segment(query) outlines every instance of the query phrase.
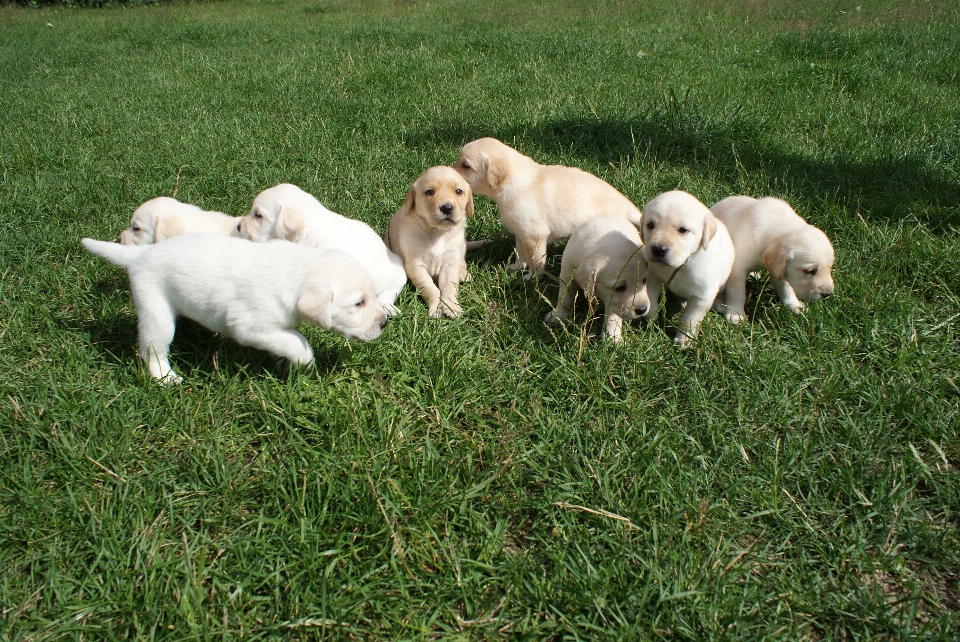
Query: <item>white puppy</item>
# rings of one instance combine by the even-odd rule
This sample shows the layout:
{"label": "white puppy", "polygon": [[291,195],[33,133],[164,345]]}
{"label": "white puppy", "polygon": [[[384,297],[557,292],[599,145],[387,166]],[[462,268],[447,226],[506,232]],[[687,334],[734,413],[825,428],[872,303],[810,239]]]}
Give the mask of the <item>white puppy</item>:
{"label": "white puppy", "polygon": [[675,340],[681,347],[685,347],[690,339],[696,335],[700,323],[729,276],[734,259],[734,246],[726,228],[705,205],[688,193],[680,191],[670,191],[655,197],[644,207],[641,233],[644,243],[644,256],[648,263],[648,289],[650,301],[650,317],[654,317],[663,284],[687,302]]}
{"label": "white puppy", "polygon": [[386,247],[381,237],[366,223],[339,215],[327,209],[315,198],[298,187],[290,184],[281,184],[263,191],[255,198],[250,213],[241,219],[236,229],[241,237],[257,242],[263,242],[274,239],[286,240],[310,247],[336,249],[351,255],[367,268],[373,277],[379,301],[391,316],[399,313],[393,302],[407,281],[402,260]]}
{"label": "white puppy", "polygon": [[647,292],[647,265],[641,254],[641,238],[636,228],[627,220],[615,217],[598,217],[585,222],[574,231],[567,242],[561,261],[559,300],[556,308],[547,315],[545,321],[552,322],[568,318],[573,304],[573,291],[579,284],[588,300],[603,300],[606,317],[605,336],[616,343],[621,342],[623,318],[635,319],[648,313],[650,304]]}
{"label": "white puppy", "polygon": [[236,228],[239,218],[234,218],[220,212],[205,211],[195,205],[183,203],[171,197],[158,197],[145,202],[134,211],[129,228],[120,233],[119,242],[126,245],[138,245],[153,244],[178,235],[190,233],[208,233],[229,236],[237,236]]}
{"label": "white puppy", "polygon": [[715,204],[710,211],[727,226],[737,253],[730,275],[714,306],[719,311],[723,311],[728,321],[736,323],[745,318],[746,279],[749,272],[762,266],[767,268],[782,302],[797,314],[805,307],[798,297],[811,302],[827,298],[833,293],[834,287],[831,272],[834,261],[834,252],[828,237],[819,229],[809,224],[784,201],[771,197],[756,199],[745,196],[731,196]]}
{"label": "white puppy", "polygon": [[[409,189],[403,205],[392,218],[384,239],[388,247],[401,257],[407,275],[426,303],[431,317],[460,317],[463,312],[457,301],[459,283],[469,280],[465,257],[468,245],[465,239],[466,219],[474,215],[474,207],[470,187],[460,175],[448,166],[427,169]],[[474,241],[470,246],[479,247],[489,241]],[[438,278],[437,285],[433,281],[434,276]]]}
{"label": "white puppy", "polygon": [[542,165],[493,138],[483,138],[464,145],[453,168],[466,178],[474,193],[490,197],[497,203],[501,221],[516,237],[517,260],[510,269],[529,269],[528,278],[542,274],[545,266],[547,244],[570,236],[574,230],[590,218],[601,216],[618,216],[639,226],[641,213],[629,199],[603,180],[578,168]]}
{"label": "white puppy", "polygon": [[377,300],[372,280],[366,269],[351,257],[338,251],[313,249],[282,242],[259,245],[235,238],[193,233],[149,246],[127,246],[84,238],[82,242],[89,251],[128,271],[139,324],[139,352],[151,375],[165,383],[178,383],[182,380],[172,369],[167,358],[177,316],[185,316],[244,345],[259,348],[289,360],[293,366],[308,366],[313,360],[313,350],[296,327],[301,321],[343,333],[346,337],[368,341],[377,338],[386,324],[386,315]]}

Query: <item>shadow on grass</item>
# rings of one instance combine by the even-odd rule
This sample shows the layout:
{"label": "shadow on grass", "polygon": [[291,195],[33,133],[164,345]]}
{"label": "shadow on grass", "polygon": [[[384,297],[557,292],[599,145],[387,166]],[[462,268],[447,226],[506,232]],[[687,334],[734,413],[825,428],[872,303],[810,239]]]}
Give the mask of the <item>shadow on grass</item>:
{"label": "shadow on grass", "polygon": [[[523,141],[549,155],[577,155],[597,164],[645,161],[708,173],[737,186],[746,179],[760,177],[812,205],[827,202],[856,210],[866,219],[881,222],[895,222],[913,216],[937,233],[960,227],[960,185],[935,175],[921,157],[891,149],[889,157],[864,161],[843,150],[812,149],[808,156],[778,149],[776,134],[731,118],[723,122],[711,122],[700,113],[694,101],[668,93],[660,105],[635,118],[614,119],[574,116],[541,123],[489,128],[458,122],[441,123],[411,136],[407,142],[411,147],[458,146],[482,136],[493,136],[506,142]],[[655,193],[643,194],[645,200]]]}

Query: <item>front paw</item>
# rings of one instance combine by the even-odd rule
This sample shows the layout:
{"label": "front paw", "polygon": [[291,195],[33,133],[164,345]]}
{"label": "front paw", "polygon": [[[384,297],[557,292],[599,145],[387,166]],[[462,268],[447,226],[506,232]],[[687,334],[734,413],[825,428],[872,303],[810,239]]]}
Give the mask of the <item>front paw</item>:
{"label": "front paw", "polygon": [[388,317],[392,317],[399,316],[401,313],[400,309],[392,303],[383,303],[382,306],[385,312]]}
{"label": "front paw", "polygon": [[675,344],[682,349],[688,348],[691,344],[692,338],[682,330],[678,330],[674,340]]}
{"label": "front paw", "polygon": [[514,271],[524,270],[526,267],[526,262],[517,261],[508,265],[508,269]]}
{"label": "front paw", "polygon": [[178,385],[183,382],[183,378],[175,373],[172,369],[166,375],[158,379],[158,383],[162,386],[174,385]]}
{"label": "front paw", "polygon": [[544,318],[544,322],[551,324],[555,324],[560,322],[568,318],[569,314],[567,310],[558,308],[550,311]]}
{"label": "front paw", "polygon": [[455,302],[450,303],[442,303],[437,306],[436,314],[432,313],[430,314],[436,318],[440,318],[445,317],[455,319],[463,315],[463,309]]}
{"label": "front paw", "polygon": [[738,324],[746,319],[746,313],[741,311],[727,310],[724,315],[727,321],[734,325]]}
{"label": "front paw", "polygon": [[800,314],[806,308],[805,304],[799,301],[792,301],[788,302],[783,302],[787,307],[796,314]]}

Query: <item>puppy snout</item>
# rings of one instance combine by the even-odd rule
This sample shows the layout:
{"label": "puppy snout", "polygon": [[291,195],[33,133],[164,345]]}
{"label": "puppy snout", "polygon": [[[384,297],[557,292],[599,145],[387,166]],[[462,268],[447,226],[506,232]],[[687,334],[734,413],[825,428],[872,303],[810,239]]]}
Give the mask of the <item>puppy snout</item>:
{"label": "puppy snout", "polygon": [[388,318],[384,317],[382,321],[380,322],[379,327],[382,330],[387,326],[388,322]]}
{"label": "puppy snout", "polygon": [[833,291],[831,290],[825,290],[821,292],[821,298],[824,299],[828,298],[832,295]]}
{"label": "puppy snout", "polygon": [[448,215],[452,213],[454,208],[452,204],[446,203],[440,206],[439,209],[443,214]]}
{"label": "puppy snout", "polygon": [[651,245],[650,251],[652,256],[657,259],[661,259],[665,257],[668,252],[668,248],[664,246],[660,245]]}
{"label": "puppy snout", "polygon": [[648,309],[648,306],[639,306],[634,309],[635,314],[639,317],[642,316],[647,313]]}

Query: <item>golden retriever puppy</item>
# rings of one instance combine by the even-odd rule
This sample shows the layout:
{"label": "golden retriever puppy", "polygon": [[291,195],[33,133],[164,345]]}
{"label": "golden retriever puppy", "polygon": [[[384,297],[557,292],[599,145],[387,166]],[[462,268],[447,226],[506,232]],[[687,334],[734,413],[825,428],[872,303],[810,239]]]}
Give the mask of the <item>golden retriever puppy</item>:
{"label": "golden retriever puppy", "polygon": [[635,319],[648,313],[650,304],[647,292],[647,265],[641,254],[641,238],[636,228],[628,220],[617,217],[598,217],[589,220],[577,228],[569,238],[563,253],[561,263],[559,299],[556,308],[546,315],[545,321],[552,322],[567,319],[572,311],[574,289],[579,285],[589,301],[602,300],[605,312],[605,336],[615,343],[621,342],[623,319]]}
{"label": "golden retriever puppy", "polygon": [[[466,219],[474,215],[474,207],[470,187],[464,179],[450,167],[442,166],[427,169],[409,189],[404,203],[391,219],[384,241],[389,248],[401,257],[407,275],[427,304],[430,316],[457,318],[464,313],[457,300],[459,283],[469,280],[465,257],[468,245],[465,239]],[[472,247],[478,247],[489,241],[472,242]],[[432,280],[437,276],[437,284]]]}
{"label": "golden retriever puppy", "polygon": [[175,236],[188,233],[209,233],[227,236],[237,236],[236,228],[239,218],[235,218],[219,212],[205,211],[195,205],[183,203],[171,197],[158,197],[145,202],[134,211],[129,228],[120,233],[119,242],[125,245],[143,245],[156,243]]}
{"label": "golden retriever puppy", "polygon": [[515,235],[517,259],[509,268],[529,271],[525,278],[542,275],[545,265],[547,244],[568,237],[584,222],[597,216],[616,216],[640,225],[640,211],[629,199],[603,180],[580,169],[558,165],[550,166],[542,165],[494,138],[482,138],[464,145],[453,168],[465,178],[474,192],[492,198],[498,205],[500,218],[505,227]]}
{"label": "golden retriever puppy", "polygon": [[644,244],[643,254],[648,264],[648,290],[650,301],[650,318],[654,317],[663,285],[686,301],[675,342],[683,348],[696,335],[699,325],[729,277],[734,258],[734,246],[726,227],[709,209],[693,196],[683,191],[670,191],[655,197],[644,207],[641,234]]}
{"label": "golden retriever puppy", "polygon": [[300,322],[338,331],[346,337],[369,341],[378,337],[388,321],[377,299],[371,275],[358,261],[343,252],[309,248],[285,242],[261,244],[215,235],[189,234],[158,244],[136,247],[83,238],[82,243],[91,252],[128,271],[132,293],[138,316],[139,352],[151,375],[162,383],[180,383],[183,379],[173,371],[167,358],[178,316],[185,316],[244,345],[256,347],[288,360],[294,366],[309,366],[315,357],[305,337],[295,329]]}
{"label": "golden retriever puppy", "polygon": [[737,323],[745,318],[746,279],[749,272],[763,266],[768,270],[781,301],[795,313],[800,313],[805,306],[799,299],[814,301],[827,298],[832,295],[834,288],[831,272],[834,261],[834,251],[828,237],[819,229],[809,224],[784,201],[771,197],[756,199],[745,196],[731,196],[713,205],[710,211],[727,226],[733,241],[736,255],[730,275],[714,306],[719,311],[723,311],[728,322]]}
{"label": "golden retriever puppy", "polygon": [[407,279],[401,258],[388,249],[379,234],[363,221],[347,218],[324,207],[315,197],[292,184],[281,184],[263,191],[255,198],[250,211],[237,225],[238,236],[256,242],[265,242],[273,239],[286,240],[310,247],[339,250],[352,256],[368,269],[373,277],[379,301],[391,316],[400,313],[393,303]]}

